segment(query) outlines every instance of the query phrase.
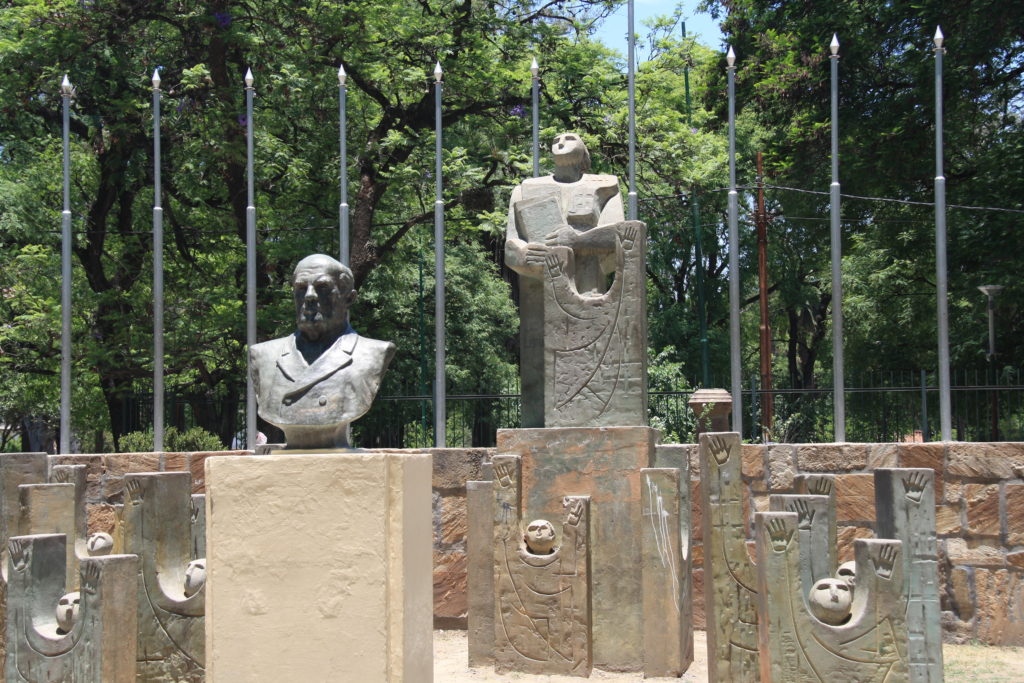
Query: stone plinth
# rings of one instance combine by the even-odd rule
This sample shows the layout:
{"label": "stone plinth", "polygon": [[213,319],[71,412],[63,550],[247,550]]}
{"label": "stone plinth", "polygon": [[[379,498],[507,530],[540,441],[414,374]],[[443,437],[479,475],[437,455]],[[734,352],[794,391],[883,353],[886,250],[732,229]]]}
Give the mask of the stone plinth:
{"label": "stone plinth", "polygon": [[705,432],[727,432],[731,427],[730,420],[732,409],[732,397],[730,393],[723,389],[710,388],[697,390],[688,401],[689,406],[697,418],[698,424],[697,431],[698,435]]}
{"label": "stone plinth", "polygon": [[430,455],[350,451],[332,453],[213,458],[207,461],[207,541],[206,628],[207,680],[212,683],[242,681],[432,681],[431,464]]}
{"label": "stone plinth", "polygon": [[591,553],[593,641],[593,666],[608,670],[641,670],[643,663],[641,528],[641,469],[652,464],[657,431],[647,427],[605,427],[601,428],[562,428],[498,430],[496,453],[519,455],[522,459],[522,496],[525,519],[561,519],[563,496],[591,496]]}

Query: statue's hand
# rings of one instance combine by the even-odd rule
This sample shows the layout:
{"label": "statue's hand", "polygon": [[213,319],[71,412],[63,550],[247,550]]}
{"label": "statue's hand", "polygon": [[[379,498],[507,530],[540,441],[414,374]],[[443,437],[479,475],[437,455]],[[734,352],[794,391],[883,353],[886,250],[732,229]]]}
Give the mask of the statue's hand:
{"label": "statue's hand", "polygon": [[536,243],[529,243],[519,240],[507,240],[506,245],[506,265],[521,274],[531,274],[535,277],[539,277],[544,264],[544,258],[548,249],[543,245]]}
{"label": "statue's hand", "polygon": [[555,246],[566,246],[571,247],[575,244],[578,234],[576,230],[568,226],[563,226],[558,229],[548,234],[545,239],[545,243],[550,247]]}
{"label": "statue's hand", "polygon": [[546,258],[549,252],[546,246],[536,243],[526,243],[524,254],[524,263],[528,266],[543,266]]}

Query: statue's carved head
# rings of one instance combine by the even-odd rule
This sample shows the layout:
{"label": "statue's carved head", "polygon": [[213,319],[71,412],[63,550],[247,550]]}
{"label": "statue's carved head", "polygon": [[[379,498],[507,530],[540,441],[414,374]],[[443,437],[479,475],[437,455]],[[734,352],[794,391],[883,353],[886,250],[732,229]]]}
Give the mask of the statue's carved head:
{"label": "statue's carved head", "polygon": [[112,552],[114,544],[112,536],[105,532],[98,532],[89,536],[87,543],[87,549],[90,557],[96,557],[108,555]]}
{"label": "statue's carved head", "polygon": [[558,135],[554,138],[551,149],[556,166],[576,166],[580,173],[587,173],[591,167],[591,160],[589,152],[583,140],[577,133],[566,132]]}
{"label": "statue's carved head", "polygon": [[333,258],[323,254],[314,254],[304,258],[296,265],[292,280],[297,326],[304,337],[310,341],[340,336],[347,328],[349,308],[355,303],[357,295],[354,285],[354,278],[350,269]]}
{"label": "statue's carved head", "polygon": [[79,615],[80,599],[80,593],[76,591],[64,595],[59,599],[56,611],[56,619],[59,633],[65,634],[71,631]]}
{"label": "statue's carved head", "polygon": [[529,552],[535,555],[546,555],[551,553],[555,544],[555,531],[553,525],[547,520],[540,519],[530,522],[527,526],[524,537]]}
{"label": "statue's carved head", "polygon": [[824,623],[832,625],[839,625],[845,622],[849,617],[851,612],[853,592],[851,586],[841,579],[825,578],[816,582],[808,595],[808,603],[811,613],[818,619]]}
{"label": "statue's carved head", "polygon": [[193,596],[203,587],[206,581],[206,562],[205,558],[201,558],[192,561],[188,564],[185,575],[184,593],[186,598]]}

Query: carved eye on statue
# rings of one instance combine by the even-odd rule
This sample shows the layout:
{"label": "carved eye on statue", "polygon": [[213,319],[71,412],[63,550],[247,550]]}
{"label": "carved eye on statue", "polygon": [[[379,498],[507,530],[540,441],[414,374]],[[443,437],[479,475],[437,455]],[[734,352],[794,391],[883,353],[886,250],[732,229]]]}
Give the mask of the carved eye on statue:
{"label": "carved eye on statue", "polygon": [[98,532],[89,536],[87,543],[87,549],[90,557],[96,557],[108,555],[112,552],[114,543],[112,536],[104,532]]}
{"label": "carved eye on statue", "polygon": [[840,565],[835,576],[839,579],[844,581],[852,587],[856,584],[856,561],[849,561]]}
{"label": "carved eye on statue", "polygon": [[839,625],[847,621],[850,615],[852,604],[852,588],[842,579],[827,578],[817,581],[808,596],[808,604],[813,615],[822,622],[832,625]]}
{"label": "carved eye on statue", "polygon": [[555,531],[553,525],[546,520],[540,519],[532,521],[528,524],[524,538],[528,549],[533,555],[543,555],[550,554],[555,544]]}
{"label": "carved eye on statue", "polygon": [[206,570],[205,566],[206,562],[205,558],[201,558],[190,562],[186,570],[185,577],[184,593],[186,598],[193,596],[205,585],[206,579]]}

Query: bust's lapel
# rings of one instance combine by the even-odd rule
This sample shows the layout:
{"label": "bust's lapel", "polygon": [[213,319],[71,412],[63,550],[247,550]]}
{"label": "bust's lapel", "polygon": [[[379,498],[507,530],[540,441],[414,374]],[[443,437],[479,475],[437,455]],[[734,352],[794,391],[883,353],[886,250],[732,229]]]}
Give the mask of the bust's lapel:
{"label": "bust's lapel", "polygon": [[288,336],[287,349],[281,353],[277,359],[277,366],[288,381],[294,382],[305,373],[308,367],[296,345],[296,334]]}
{"label": "bust's lapel", "polygon": [[[296,385],[285,394],[285,398],[297,398],[318,383],[352,362],[352,355],[359,337],[354,331],[343,335],[327,350],[310,365],[306,367],[292,377]],[[298,361],[304,365],[304,361],[296,348],[292,355],[298,357]],[[287,375],[286,369],[282,367],[282,371]]]}

